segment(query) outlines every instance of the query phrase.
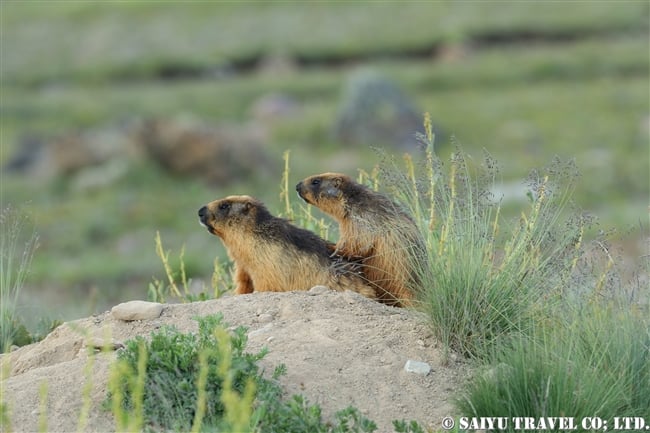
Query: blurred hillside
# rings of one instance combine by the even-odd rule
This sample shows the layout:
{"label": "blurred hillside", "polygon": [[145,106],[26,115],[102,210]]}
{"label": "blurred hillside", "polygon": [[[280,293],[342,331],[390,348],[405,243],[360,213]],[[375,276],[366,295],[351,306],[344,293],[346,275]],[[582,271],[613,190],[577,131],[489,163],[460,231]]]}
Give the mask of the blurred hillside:
{"label": "blurred hillside", "polygon": [[[526,197],[522,181],[531,169],[547,165],[554,155],[575,160],[583,175],[575,194],[576,203],[600,217],[602,230],[617,226],[633,261],[642,248],[639,222],[647,224],[649,191],[650,87],[649,3],[645,2],[479,2],[275,3],[39,2],[4,1],[0,6],[1,53],[0,150],[2,208],[11,203],[32,215],[40,240],[22,307],[28,316],[80,317],[124,299],[143,298],[152,276],[164,276],[152,242],[157,229],[174,257],[184,244],[187,274],[209,278],[214,257],[223,254],[222,246],[197,225],[196,210],[205,202],[230,194],[255,194],[278,212],[283,151],[291,150],[290,185],[315,172],[371,170],[380,160],[369,145],[379,145],[399,155],[412,146],[376,141],[400,126],[414,127],[386,99],[370,97],[357,104],[348,102],[365,73],[379,77],[389,101],[399,100],[411,117],[428,110],[439,133],[437,147],[443,158],[452,151],[452,135],[480,162],[484,148],[501,164],[501,189],[514,216]],[[377,137],[354,133],[336,133],[346,107],[361,107],[356,119],[387,120],[389,127]],[[379,130],[382,124],[370,123],[369,130]]]}

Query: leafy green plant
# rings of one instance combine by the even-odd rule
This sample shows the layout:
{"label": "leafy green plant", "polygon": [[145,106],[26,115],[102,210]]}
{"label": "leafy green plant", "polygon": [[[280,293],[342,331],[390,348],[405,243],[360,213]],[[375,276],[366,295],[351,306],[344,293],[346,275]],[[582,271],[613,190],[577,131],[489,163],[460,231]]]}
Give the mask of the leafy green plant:
{"label": "leafy green plant", "polygon": [[303,396],[295,395],[285,401],[281,400],[281,389],[275,385],[264,391],[261,404],[257,411],[259,419],[255,424],[255,431],[274,433],[292,432],[299,433],[353,433],[372,432],[376,430],[376,424],[361,415],[358,409],[351,407],[338,411],[335,415],[335,420],[334,424],[324,423],[322,419],[320,405],[310,405]]}
{"label": "leafy green plant", "polygon": [[392,422],[396,433],[425,433],[425,430],[415,421],[406,422],[405,420],[396,420]]}
{"label": "leafy green plant", "polygon": [[[220,314],[197,319],[199,323],[199,334],[182,334],[172,327],[166,327],[153,334],[149,342],[140,336],[127,342],[125,350],[119,352],[118,361],[125,373],[117,375],[110,394],[113,402],[118,395],[122,406],[128,413],[141,404],[143,424],[155,429],[172,429],[189,430],[199,421],[194,419],[200,392],[205,393],[202,397],[202,423],[207,426],[217,426],[224,416],[227,404],[224,400],[224,391],[244,394],[246,389],[257,384],[259,377],[256,362],[266,354],[265,350],[255,354],[243,353],[247,338],[244,328],[238,327],[231,335],[227,335]],[[133,384],[134,378],[143,380],[141,401]],[[199,392],[197,381],[204,385]],[[145,368],[138,366],[145,363]]]}

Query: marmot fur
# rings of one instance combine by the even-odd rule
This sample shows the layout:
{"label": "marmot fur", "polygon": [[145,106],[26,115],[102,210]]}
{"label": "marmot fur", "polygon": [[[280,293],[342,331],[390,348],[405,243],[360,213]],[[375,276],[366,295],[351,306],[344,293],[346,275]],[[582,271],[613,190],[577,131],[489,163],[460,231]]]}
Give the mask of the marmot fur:
{"label": "marmot fur", "polygon": [[386,196],[356,182],[346,175],[338,173],[326,173],[306,178],[296,185],[296,190],[302,199],[330,215],[339,223],[340,238],[336,245],[336,252],[351,260],[360,260],[363,265],[364,274],[374,285],[379,300],[389,305],[402,306],[412,305],[415,294],[421,284],[419,270],[424,268],[427,257],[425,242],[414,220],[402,207]]}
{"label": "marmot fur", "polygon": [[333,245],[310,231],[294,226],[287,220],[273,216],[261,202],[249,196],[231,196],[211,202],[198,211],[200,222],[208,231],[221,239],[235,265],[236,294],[244,294],[256,291],[279,291],[308,290],[315,285],[324,285],[335,291],[352,290],[370,298],[375,298],[375,291],[363,277],[358,265],[332,253],[335,249]]}

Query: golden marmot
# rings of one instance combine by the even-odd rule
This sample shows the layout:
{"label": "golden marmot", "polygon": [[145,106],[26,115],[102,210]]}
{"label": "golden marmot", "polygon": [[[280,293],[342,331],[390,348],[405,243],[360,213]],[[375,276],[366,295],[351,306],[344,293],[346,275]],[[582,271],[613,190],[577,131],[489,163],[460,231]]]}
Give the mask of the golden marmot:
{"label": "golden marmot", "polygon": [[310,231],[295,226],[284,219],[273,216],[261,202],[249,196],[231,196],[211,202],[198,211],[200,222],[208,231],[221,239],[235,265],[236,294],[244,294],[256,291],[279,291],[308,290],[315,285],[323,285],[337,291],[352,290],[370,298],[375,298],[375,291],[363,277],[358,265],[332,253],[335,249],[333,245]]}
{"label": "golden marmot", "polygon": [[376,289],[378,299],[386,304],[398,306],[410,306],[420,285],[420,272],[426,266],[427,254],[424,240],[413,218],[401,207],[386,196],[354,181],[348,176],[338,173],[325,173],[306,178],[296,185],[296,190],[301,198],[335,218],[339,224],[340,238],[336,245],[336,252],[351,260],[360,260],[366,277],[372,282]]}

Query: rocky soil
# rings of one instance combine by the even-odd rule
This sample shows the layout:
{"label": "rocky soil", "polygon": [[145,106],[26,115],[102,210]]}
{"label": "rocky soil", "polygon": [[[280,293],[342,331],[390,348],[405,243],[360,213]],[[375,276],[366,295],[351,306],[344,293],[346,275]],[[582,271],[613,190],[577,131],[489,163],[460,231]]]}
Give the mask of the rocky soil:
{"label": "rocky soil", "polygon": [[[1,359],[10,375],[2,383],[4,398],[9,406],[12,428],[17,431],[37,431],[42,399],[39,393],[45,383],[47,392],[46,405],[47,431],[77,431],[83,401],[82,393],[88,372],[92,370],[91,408],[86,431],[114,432],[115,424],[110,413],[102,411],[101,404],[105,397],[109,366],[115,358],[114,352],[89,356],[86,347],[110,338],[119,348],[119,343],[139,335],[147,335],[166,324],[172,324],[184,332],[197,332],[195,317],[222,312],[226,323],[235,326],[242,325],[248,328],[249,350],[255,352],[265,345],[270,352],[259,364],[270,374],[278,364],[285,363],[288,372],[280,380],[288,396],[300,392],[312,403],[320,403],[325,417],[330,417],[337,411],[351,405],[359,408],[363,414],[377,423],[380,432],[392,431],[392,419],[418,420],[424,426],[437,429],[443,417],[452,413],[452,398],[468,375],[468,367],[454,356],[444,358],[421,313],[385,306],[351,292],[337,293],[319,287],[307,292],[257,293],[197,303],[164,305],[160,316],[154,319],[129,321],[118,319],[110,312],[64,324],[39,343],[20,348]],[[427,374],[406,371],[404,367],[409,360],[427,363],[432,368]]]}

